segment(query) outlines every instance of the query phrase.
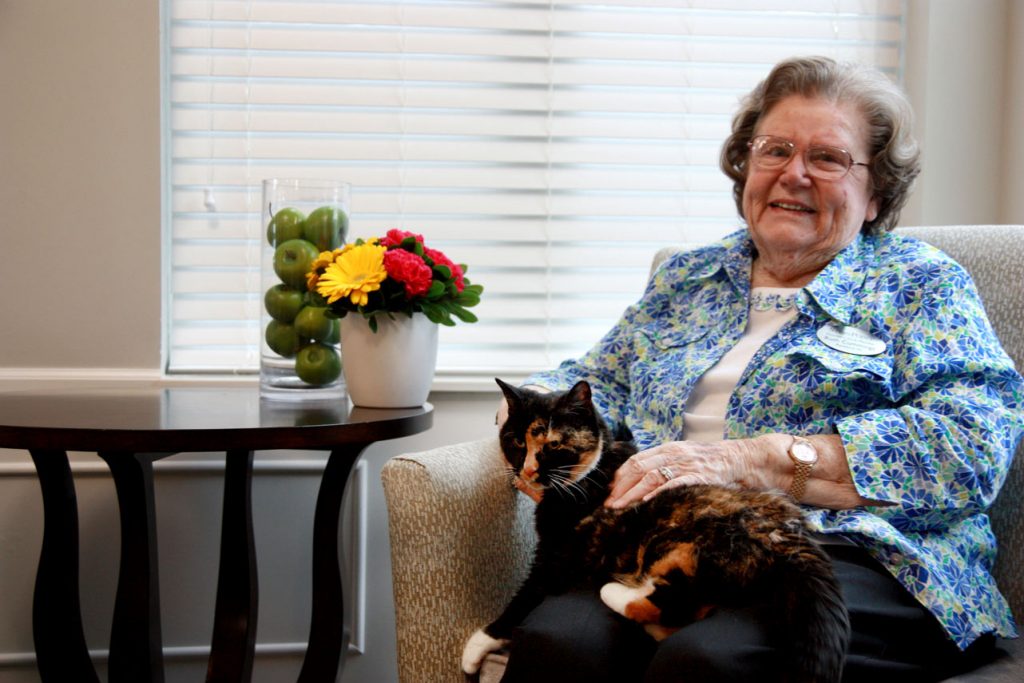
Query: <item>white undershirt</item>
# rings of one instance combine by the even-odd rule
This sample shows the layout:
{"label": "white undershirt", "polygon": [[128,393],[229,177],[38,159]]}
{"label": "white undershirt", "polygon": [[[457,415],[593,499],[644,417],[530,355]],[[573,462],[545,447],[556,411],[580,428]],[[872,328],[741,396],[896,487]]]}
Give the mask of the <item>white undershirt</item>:
{"label": "white undershirt", "polygon": [[751,291],[751,304],[747,326],[736,345],[730,350],[698,380],[688,399],[684,415],[685,439],[695,441],[717,441],[722,439],[724,434],[726,410],[732,394],[742,374],[755,353],[789,321],[797,315],[797,309],[792,303],[799,288],[754,287]]}

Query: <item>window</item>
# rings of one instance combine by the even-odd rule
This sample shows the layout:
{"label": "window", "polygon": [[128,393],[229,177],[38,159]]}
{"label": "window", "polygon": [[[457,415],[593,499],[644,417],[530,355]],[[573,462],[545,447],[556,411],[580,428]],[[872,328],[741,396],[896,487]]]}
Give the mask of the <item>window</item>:
{"label": "window", "polygon": [[713,240],[739,227],[729,185],[717,166],[719,149],[739,100],[781,58],[795,54],[823,54],[875,64],[900,78],[904,4],[895,0],[720,0],[611,2],[442,0],[374,1],[165,0],[169,276],[168,371],[253,373],[258,367],[259,314],[260,182],[267,177],[335,178],[353,184],[351,238],[382,233],[393,226],[416,232],[469,268],[470,278],[486,287],[477,324],[442,329],[437,386],[469,386],[495,375],[516,378],[586,350],[642,291],[650,258],[660,246]]}

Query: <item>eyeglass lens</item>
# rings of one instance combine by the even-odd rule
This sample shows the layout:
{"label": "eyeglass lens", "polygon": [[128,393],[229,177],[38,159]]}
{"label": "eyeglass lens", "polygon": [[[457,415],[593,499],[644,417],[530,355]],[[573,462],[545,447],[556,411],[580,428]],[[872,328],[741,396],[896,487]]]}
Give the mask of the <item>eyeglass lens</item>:
{"label": "eyeglass lens", "polygon": [[[812,146],[804,150],[804,161],[810,173],[819,177],[835,179],[844,176],[853,164],[852,157],[843,149],[826,146]],[[758,136],[753,139],[750,146],[754,162],[763,168],[778,168],[789,162],[796,149],[795,143],[786,139],[769,136]]]}

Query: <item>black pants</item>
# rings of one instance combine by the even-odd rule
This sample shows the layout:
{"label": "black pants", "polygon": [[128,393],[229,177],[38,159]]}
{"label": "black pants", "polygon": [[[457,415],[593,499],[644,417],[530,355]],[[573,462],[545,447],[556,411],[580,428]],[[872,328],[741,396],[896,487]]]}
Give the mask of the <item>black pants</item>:
{"label": "black pants", "polygon": [[[571,683],[575,681],[625,683],[638,680],[647,683],[717,683],[777,680],[783,668],[764,607],[718,610],[709,617],[684,628],[657,644],[640,627],[612,612],[594,594],[572,593],[548,598],[527,617],[513,643],[503,683]],[[940,625],[889,573],[860,548],[827,545],[851,617],[852,635],[843,683],[935,681],[978,666],[991,656],[995,639],[985,636],[962,653],[948,637]]]}

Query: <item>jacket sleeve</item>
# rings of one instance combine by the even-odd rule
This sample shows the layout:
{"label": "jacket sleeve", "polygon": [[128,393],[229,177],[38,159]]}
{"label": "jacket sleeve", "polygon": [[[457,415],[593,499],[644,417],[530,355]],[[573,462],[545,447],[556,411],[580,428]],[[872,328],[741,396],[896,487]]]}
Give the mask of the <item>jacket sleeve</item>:
{"label": "jacket sleeve", "polygon": [[1022,409],[1024,382],[1001,347],[983,309],[979,295],[968,273],[952,261],[919,269],[887,283],[901,303],[891,325],[895,359],[892,379],[893,407],[856,414],[840,420],[836,426],[844,442],[856,487],[865,498],[897,504],[882,516],[900,515],[903,528],[924,528],[974,514],[989,508],[1005,479],[1024,424]]}

